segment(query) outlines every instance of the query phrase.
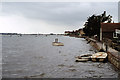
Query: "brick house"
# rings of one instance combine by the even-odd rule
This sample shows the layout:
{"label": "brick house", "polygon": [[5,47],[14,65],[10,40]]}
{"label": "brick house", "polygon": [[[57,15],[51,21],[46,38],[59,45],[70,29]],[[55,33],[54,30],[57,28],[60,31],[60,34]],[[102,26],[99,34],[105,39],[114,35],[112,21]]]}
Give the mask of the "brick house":
{"label": "brick house", "polygon": [[100,32],[102,40],[103,38],[107,38],[112,39],[114,38],[114,34],[116,30],[116,29],[120,30],[120,23],[101,23],[101,27]]}

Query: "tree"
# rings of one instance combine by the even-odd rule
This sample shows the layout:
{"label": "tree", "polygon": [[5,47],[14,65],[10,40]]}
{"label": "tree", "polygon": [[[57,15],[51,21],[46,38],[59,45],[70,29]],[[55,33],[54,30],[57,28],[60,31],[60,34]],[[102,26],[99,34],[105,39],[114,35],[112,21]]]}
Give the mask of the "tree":
{"label": "tree", "polygon": [[98,35],[99,38],[100,34],[100,29],[101,23],[105,22],[106,21],[108,22],[106,23],[111,23],[112,19],[111,20],[112,16],[108,15],[107,17],[106,15],[106,11],[104,11],[104,13],[100,15],[96,16],[97,15],[93,15],[87,19],[87,23],[86,21],[84,25],[85,27],[84,26],[83,30],[85,33],[85,35],[90,37],[96,35]]}

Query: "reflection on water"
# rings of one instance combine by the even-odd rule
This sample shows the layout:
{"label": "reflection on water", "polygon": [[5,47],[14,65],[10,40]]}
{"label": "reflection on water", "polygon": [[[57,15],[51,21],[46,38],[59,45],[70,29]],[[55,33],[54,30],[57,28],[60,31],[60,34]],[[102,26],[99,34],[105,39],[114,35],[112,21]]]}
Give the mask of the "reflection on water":
{"label": "reflection on water", "polygon": [[[3,77],[14,77],[12,78],[21,77],[38,77],[43,78],[41,77],[48,78],[80,78],[93,77],[97,78],[101,77],[106,78],[116,78],[118,74],[117,73],[117,72],[113,70],[111,64],[109,63],[90,62],[84,62],[76,63],[75,61],[75,57],[82,54],[90,53],[94,53],[95,52],[90,49],[94,49],[88,44],[85,43],[87,43],[84,39],[80,38],[73,38],[73,37],[50,35],[51,36],[40,35],[36,37],[37,36],[31,35],[24,35],[21,37],[15,36],[9,37],[11,36],[3,36],[2,39],[2,50],[3,66],[2,64],[3,70]],[[64,43],[64,46],[52,46],[52,42],[53,42],[55,38],[58,38],[60,42]]]}

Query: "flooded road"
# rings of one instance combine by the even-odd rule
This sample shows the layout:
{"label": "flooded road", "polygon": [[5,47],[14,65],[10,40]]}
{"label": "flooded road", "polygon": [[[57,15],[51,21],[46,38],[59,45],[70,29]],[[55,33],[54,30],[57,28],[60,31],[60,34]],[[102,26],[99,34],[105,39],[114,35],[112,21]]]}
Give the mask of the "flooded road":
{"label": "flooded road", "polygon": [[[88,44],[87,43],[84,39],[80,38],[73,38],[73,37],[50,35],[51,36],[40,35],[36,37],[37,36],[31,35],[24,35],[21,37],[15,36],[9,37],[11,36],[3,36],[2,39],[2,77],[9,78],[22,78],[26,77],[39,78],[86,78],[90,77],[95,78],[117,78],[118,76],[118,75],[117,71],[114,70],[112,66],[109,62],[105,63],[97,62],[90,62],[92,61],[86,62],[75,62],[75,57],[80,55],[83,54],[90,53],[94,53],[94,49]],[[64,43],[64,46],[52,46],[52,42],[53,42],[55,38],[58,38],[60,42]]]}

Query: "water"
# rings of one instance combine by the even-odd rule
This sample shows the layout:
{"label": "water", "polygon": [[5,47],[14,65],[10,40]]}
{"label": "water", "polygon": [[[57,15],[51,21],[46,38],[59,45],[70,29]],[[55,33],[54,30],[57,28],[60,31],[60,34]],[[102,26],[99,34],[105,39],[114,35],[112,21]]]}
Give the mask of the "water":
{"label": "water", "polygon": [[[35,35],[24,35],[21,37],[15,36],[9,37],[11,36],[3,36],[2,39],[2,77],[9,78],[22,78],[26,77],[45,78],[86,78],[90,77],[97,78],[117,78],[118,74],[113,68],[111,64],[109,62],[105,63],[97,62],[90,62],[92,61],[86,62],[80,62],[76,63],[75,61],[75,57],[86,53],[93,53],[95,52],[90,50],[92,49],[94,50],[89,44],[85,44],[87,43],[84,39],[80,38],[73,38],[73,37],[50,35],[51,36],[40,35],[36,37]],[[58,38],[60,42],[64,43],[64,46],[52,46],[52,42],[56,39],[54,38]]]}

